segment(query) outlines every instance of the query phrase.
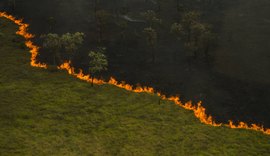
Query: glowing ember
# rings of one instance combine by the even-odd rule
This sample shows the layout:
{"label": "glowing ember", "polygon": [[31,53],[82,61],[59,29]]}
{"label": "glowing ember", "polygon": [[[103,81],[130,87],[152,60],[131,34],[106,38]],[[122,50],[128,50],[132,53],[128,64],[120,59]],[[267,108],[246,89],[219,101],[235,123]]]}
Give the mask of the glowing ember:
{"label": "glowing ember", "polygon": [[[265,134],[270,135],[270,130],[258,125],[254,124],[249,125],[243,122],[239,122],[239,124],[235,124],[231,121],[228,122],[228,124],[219,124],[215,122],[211,116],[206,114],[206,109],[200,104],[203,102],[199,102],[197,105],[193,105],[191,101],[183,104],[178,96],[167,97],[159,92],[157,92],[151,87],[143,87],[139,86],[135,87],[131,85],[124,82],[118,82],[116,79],[112,78],[107,82],[94,78],[93,83],[98,85],[107,84],[113,85],[126,90],[138,93],[145,93],[154,94],[160,97],[160,99],[174,102],[177,105],[185,109],[193,111],[195,116],[199,119],[201,123],[217,127],[222,126],[222,125],[234,129],[245,129],[259,131]],[[22,20],[19,20],[12,16],[4,12],[0,12],[0,16],[8,19],[12,21],[19,26],[19,30],[15,33],[25,38],[25,44],[30,50],[31,55],[31,59],[30,64],[34,67],[47,68],[47,65],[42,63],[37,62],[37,58],[39,51],[39,47],[33,44],[33,42],[29,40],[35,36],[27,32],[28,24],[23,23]],[[84,81],[91,83],[92,79],[90,75],[85,75],[81,69],[77,74],[74,69],[71,65],[70,61],[68,61],[59,66],[58,69],[65,70],[70,74]]]}

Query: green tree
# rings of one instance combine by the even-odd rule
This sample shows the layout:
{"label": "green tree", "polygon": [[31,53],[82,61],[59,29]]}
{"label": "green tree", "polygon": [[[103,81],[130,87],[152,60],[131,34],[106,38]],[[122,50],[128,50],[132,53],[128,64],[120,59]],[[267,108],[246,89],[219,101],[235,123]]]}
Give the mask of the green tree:
{"label": "green tree", "polygon": [[184,31],[185,29],[187,40],[190,40],[191,38],[191,30],[193,25],[200,22],[200,13],[196,11],[191,11],[184,13],[182,17],[182,21],[181,21]]}
{"label": "green tree", "polygon": [[204,56],[208,59],[209,55],[209,50],[212,45],[213,45],[216,38],[216,35],[212,32],[211,25],[207,24],[203,24],[203,27],[200,32],[198,36],[199,44],[200,49],[203,51]]}
{"label": "green tree", "polygon": [[157,42],[157,34],[156,30],[151,27],[147,27],[149,28],[144,28],[144,30],[143,31],[146,37],[147,42],[150,48],[151,48],[152,58],[152,62],[154,63],[156,58],[155,49]]}
{"label": "green tree", "polygon": [[49,32],[52,32],[56,24],[56,21],[54,17],[49,17],[47,20],[47,22],[49,26]]}
{"label": "green tree", "polygon": [[185,43],[189,46],[186,47],[188,48],[192,51],[193,51],[195,59],[198,55],[199,52],[201,54],[199,55],[203,55],[207,58],[209,56],[208,54],[210,45],[212,44],[215,37],[211,30],[211,26],[208,24],[202,23],[196,22],[198,23],[193,23],[191,27],[191,39]]}
{"label": "green tree", "polygon": [[104,28],[106,24],[108,24],[110,17],[110,13],[106,12],[108,11],[102,10],[98,10],[96,13],[96,21],[97,29],[99,36],[98,41],[100,44],[103,39]]}
{"label": "green tree", "polygon": [[90,60],[89,65],[89,73],[91,74],[92,82],[92,87],[94,84],[94,79],[96,75],[97,74],[101,72],[102,71],[106,71],[108,66],[108,63],[106,55],[104,54],[105,48],[101,48],[97,51],[90,51],[89,56]]}
{"label": "green tree", "polygon": [[194,58],[197,58],[198,54],[198,52],[203,52],[206,58],[208,57],[209,48],[210,46],[213,42],[215,37],[211,30],[211,26],[208,24],[201,23],[197,21],[192,21],[189,27],[183,27],[182,24],[178,23],[176,23],[172,24],[171,29],[171,33],[175,34],[179,40],[180,38],[184,43],[184,45],[189,52],[193,53]]}
{"label": "green tree", "polygon": [[121,44],[124,50],[125,49],[127,48],[126,40],[128,24],[126,21],[122,20],[118,22],[117,23],[117,24],[120,29]]}
{"label": "green tree", "polygon": [[183,27],[180,23],[173,23],[171,27],[171,28],[170,32],[176,36],[178,40],[179,38],[179,41],[182,37],[182,35],[183,37],[185,33]]}
{"label": "green tree", "polygon": [[41,35],[41,37],[43,40],[43,47],[49,50],[50,54],[51,53],[53,57],[53,63],[55,66],[58,59],[59,61],[60,57],[60,53],[61,43],[61,39],[58,34],[54,34],[51,33],[44,35]]}
{"label": "green tree", "polygon": [[182,5],[180,1],[182,0],[176,0],[176,4],[177,2],[176,7],[177,11],[180,12],[184,10],[184,8],[183,3]]}
{"label": "green tree", "polygon": [[121,32],[120,33],[122,39],[125,39],[126,37],[126,31],[128,27],[128,23],[126,21],[122,20],[118,22],[117,23],[118,27],[119,27]]}
{"label": "green tree", "polygon": [[81,46],[84,40],[84,33],[78,32],[77,32],[73,34],[69,33],[64,34],[61,36],[61,40],[63,47],[68,55],[69,55],[69,59],[71,60],[73,55],[74,55],[75,51]]}
{"label": "green tree", "polygon": [[143,16],[147,23],[149,27],[153,27],[157,24],[161,24],[162,22],[163,21],[159,18],[157,16],[156,12],[152,10],[147,10],[147,11],[140,14]]}

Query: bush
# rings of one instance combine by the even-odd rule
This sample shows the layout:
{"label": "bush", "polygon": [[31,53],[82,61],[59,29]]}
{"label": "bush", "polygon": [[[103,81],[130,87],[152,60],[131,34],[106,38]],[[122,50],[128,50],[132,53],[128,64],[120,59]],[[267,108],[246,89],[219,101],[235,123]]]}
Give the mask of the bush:
{"label": "bush", "polygon": [[0,32],[0,36],[1,38],[5,36],[4,34]]}

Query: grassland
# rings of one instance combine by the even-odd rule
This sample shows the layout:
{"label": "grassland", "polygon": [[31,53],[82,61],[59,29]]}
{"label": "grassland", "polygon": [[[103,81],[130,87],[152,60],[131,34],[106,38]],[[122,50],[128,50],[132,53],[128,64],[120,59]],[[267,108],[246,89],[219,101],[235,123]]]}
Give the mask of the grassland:
{"label": "grassland", "polygon": [[88,84],[78,80],[60,71],[54,72],[30,67],[29,62],[30,55],[22,45],[22,39],[15,35],[17,27],[6,20],[0,19],[0,140],[0,155],[88,155],[197,155],[227,155],[231,156],[250,155],[270,155],[270,137],[253,131],[241,130],[235,130],[224,127],[216,128],[201,124],[190,111],[184,110],[170,102],[164,101],[159,105],[158,102],[158,97],[147,94],[138,94],[129,92],[109,85],[97,86],[92,87]]}

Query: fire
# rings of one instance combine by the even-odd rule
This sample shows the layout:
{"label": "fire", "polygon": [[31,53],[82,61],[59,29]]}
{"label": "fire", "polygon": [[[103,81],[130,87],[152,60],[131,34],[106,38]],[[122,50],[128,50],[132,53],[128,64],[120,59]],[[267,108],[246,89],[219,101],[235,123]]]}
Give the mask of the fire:
{"label": "fire", "polygon": [[[190,101],[183,104],[178,96],[167,97],[161,93],[156,91],[151,87],[133,86],[124,82],[118,82],[116,79],[112,78],[107,82],[99,79],[93,78],[89,75],[84,74],[82,70],[79,70],[79,72],[76,72],[75,68],[71,66],[71,62],[69,61],[64,63],[57,68],[60,70],[65,70],[71,75],[76,77],[81,80],[91,83],[102,85],[107,84],[115,86],[132,92],[139,93],[146,93],[156,95],[162,100],[166,100],[174,102],[177,105],[187,110],[193,111],[195,117],[199,119],[201,123],[217,127],[224,126],[234,129],[245,129],[257,131],[261,132],[265,134],[270,135],[270,129],[265,128],[261,126],[254,124],[249,125],[244,122],[239,122],[238,124],[234,124],[231,120],[226,124],[220,123],[216,123],[211,115],[207,115],[206,110],[202,105],[202,101],[195,105]],[[30,64],[34,67],[47,68],[46,64],[38,62],[37,57],[39,53],[39,47],[35,45],[31,40],[35,36],[28,32],[28,24],[23,23],[23,21],[16,18],[4,12],[0,12],[0,17],[8,19],[12,21],[19,26],[19,30],[15,33],[25,38],[25,44],[30,50],[31,55],[31,59]]]}
{"label": "fire", "polygon": [[89,82],[92,82],[92,80],[94,84],[103,85],[101,84],[106,84],[106,82],[105,81],[94,78],[93,79],[89,76],[91,75],[87,75],[83,74],[83,71],[81,70],[79,70],[79,73],[76,73],[74,68],[70,66],[71,62],[69,61],[67,62],[66,62],[59,66],[58,69],[62,70],[66,70],[69,74],[74,76],[81,80]]}
{"label": "fire", "polygon": [[26,48],[27,46],[30,50],[31,56],[30,65],[34,67],[47,68],[47,65],[42,63],[37,62],[37,60],[36,60],[39,53],[39,47],[33,44],[34,43],[30,41],[34,36],[33,34],[29,33],[28,34],[28,29],[29,25],[24,23],[23,22],[21,19],[17,19],[14,17],[4,12],[0,12],[0,17],[2,17],[10,20],[15,23],[15,24],[19,26],[19,30],[15,33],[25,38],[26,41],[25,42]]}
{"label": "fire", "polygon": [[[196,105],[193,105],[191,101],[184,103],[181,102],[179,97],[177,96],[167,97],[161,93],[160,92],[156,92],[152,87],[143,87],[139,86],[135,87],[131,85],[124,82],[119,82],[115,79],[113,78],[109,78],[111,79],[107,82],[103,80],[95,79],[94,78],[94,83],[100,85],[107,84],[111,85],[130,91],[137,93],[146,93],[156,95],[161,99],[164,100],[172,101],[173,102],[177,105],[185,109],[193,111],[195,116],[201,121],[199,122],[216,127],[225,126],[234,129],[245,129],[259,131],[264,133],[270,135],[270,129],[266,129],[261,126],[252,123],[250,127],[247,123],[241,122],[238,123],[240,124],[235,124],[231,121],[230,120],[228,124],[216,123],[211,115],[207,115],[206,110],[202,105],[202,102],[200,102]],[[58,69],[65,70],[71,75],[72,75],[80,79],[90,83],[92,79],[90,75],[85,75],[81,69],[77,74],[72,66],[71,68],[71,62],[69,61],[64,63],[58,67]]]}

